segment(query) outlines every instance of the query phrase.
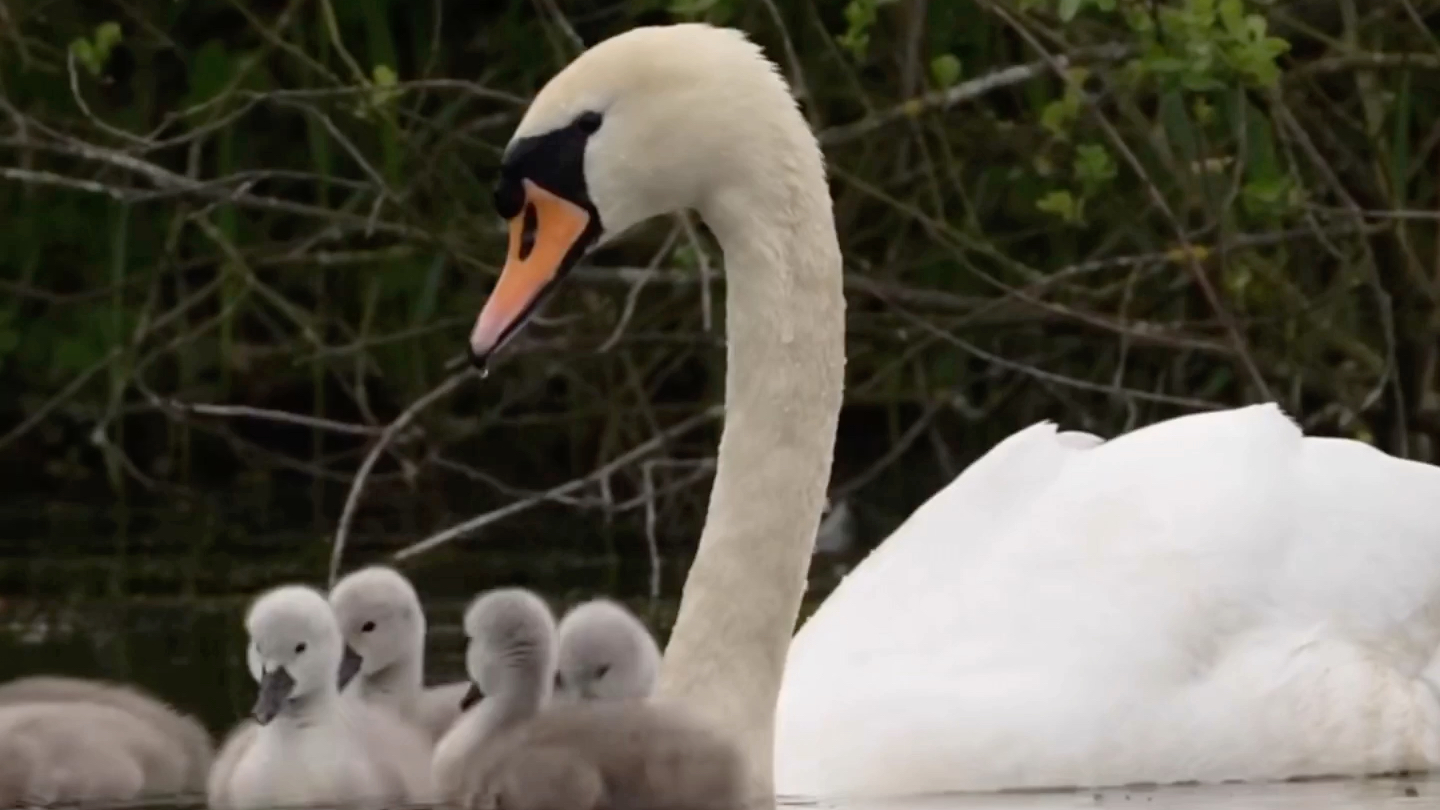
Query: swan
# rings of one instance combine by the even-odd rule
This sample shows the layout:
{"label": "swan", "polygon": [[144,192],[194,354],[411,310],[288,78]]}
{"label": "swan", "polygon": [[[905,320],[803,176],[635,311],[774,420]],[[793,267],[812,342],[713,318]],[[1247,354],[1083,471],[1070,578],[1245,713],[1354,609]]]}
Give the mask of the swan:
{"label": "swan", "polygon": [[0,685],[0,707],[18,704],[41,702],[74,702],[107,705],[128,712],[169,738],[179,749],[172,761],[183,771],[179,791],[186,793],[204,792],[207,775],[214,755],[214,743],[209,733],[198,720],[129,685],[63,676],[42,675],[20,678]]}
{"label": "swan", "polygon": [[329,600],[346,644],[341,666],[340,684],[343,694],[389,708],[420,727],[436,741],[461,713],[460,705],[469,685],[465,681],[427,688],[423,686],[426,619],[420,600],[411,582],[396,570],[380,565],[354,571],[339,581],[330,591]]}
{"label": "swan", "polygon": [[554,693],[559,698],[575,700],[619,700],[648,698],[653,690],[661,659],[659,648],[646,626],[620,603],[599,597],[574,606],[560,620],[557,631],[557,655]]}
{"label": "swan", "polygon": [[527,109],[503,155],[495,199],[497,212],[509,222],[509,248],[502,271],[469,336],[471,362],[483,369],[587,251],[651,217],[687,209],[697,210],[723,249],[727,269],[725,417],[708,511],[652,700],[684,709],[738,745],[746,757],[750,800],[771,801],[775,705],[828,484],[843,390],[845,317],[841,258],[821,150],[777,67],[739,31],[689,23],[632,29],[590,47],[545,84]]}
{"label": "swan", "polygon": [[259,687],[252,722],[243,723],[229,735],[213,767],[208,802],[214,810],[245,810],[317,804],[370,807],[382,805],[427,803],[433,795],[429,769],[430,743],[419,730],[388,710],[340,698],[336,677],[344,645],[331,608],[319,591],[300,585],[284,585],[263,593],[252,605],[244,622],[250,639],[246,662]]}
{"label": "swan", "polygon": [[662,667],[655,700],[688,706],[742,742],[756,794],[891,796],[934,791],[1367,773],[1440,764],[1440,718],[1433,685],[1440,681],[1440,471],[1345,440],[1309,438],[1273,403],[1177,418],[1104,442],[1041,424],[1008,439],[919,510],[844,580],[790,643],[829,475],[844,367],[844,309],[839,254],[819,150],[774,67],[737,32],[689,24],[635,29],[595,45],[555,76],[536,96],[505,152],[495,202],[511,231],[506,264],[469,337],[471,358],[482,369],[586,252],[648,217],[679,209],[697,209],[724,249],[728,273],[725,417],[709,511]]}
{"label": "swan", "polygon": [[0,707],[0,807],[12,807],[24,803],[43,805],[66,803],[135,800],[145,798],[174,797],[186,789],[184,750],[151,723],[113,705],[68,700],[13,703]]}
{"label": "swan", "polygon": [[556,655],[555,620],[544,600],[523,588],[501,588],[481,594],[465,612],[464,626],[468,641],[465,663],[473,684],[467,699],[468,710],[437,746],[433,762],[434,780],[442,800],[466,810],[554,810],[593,810],[640,807],[680,810],[740,810],[745,786],[744,760],[733,745],[683,713],[636,701],[550,701]]}

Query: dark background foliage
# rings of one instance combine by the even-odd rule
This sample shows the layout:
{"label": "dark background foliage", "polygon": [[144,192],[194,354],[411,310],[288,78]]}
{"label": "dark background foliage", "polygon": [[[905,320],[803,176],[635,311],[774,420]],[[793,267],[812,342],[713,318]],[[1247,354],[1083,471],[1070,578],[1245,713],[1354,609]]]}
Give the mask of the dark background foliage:
{"label": "dark background foliage", "polygon": [[68,548],[66,575],[113,586],[114,537],[159,547],[181,568],[127,568],[127,587],[225,587],[322,570],[338,525],[355,538],[346,562],[390,553],[479,514],[489,558],[605,548],[639,560],[634,587],[649,588],[647,561],[692,549],[705,511],[724,365],[721,256],[695,218],[661,220],[591,258],[486,380],[460,365],[466,333],[496,273],[505,234],[489,200],[496,160],[529,96],[584,45],[638,25],[700,18],[750,31],[792,79],[830,160],[835,211],[847,260],[849,379],[831,498],[849,509],[862,551],[999,439],[1042,418],[1105,436],[1195,410],[1277,399],[1312,432],[1361,438],[1395,454],[1433,461],[1440,427],[1437,204],[1440,1],[1426,0],[403,0],[0,0],[0,423],[6,543],[26,552]]}

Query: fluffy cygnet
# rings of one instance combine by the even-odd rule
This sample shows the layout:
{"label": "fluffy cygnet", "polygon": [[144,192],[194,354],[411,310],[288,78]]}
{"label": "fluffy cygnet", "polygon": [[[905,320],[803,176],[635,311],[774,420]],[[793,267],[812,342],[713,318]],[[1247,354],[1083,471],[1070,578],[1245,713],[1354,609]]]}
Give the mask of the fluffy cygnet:
{"label": "fluffy cygnet", "polygon": [[132,714],[113,706],[81,701],[41,701],[0,706],[0,807],[14,807],[21,804],[46,805],[61,803],[112,802],[172,796],[185,792],[184,751],[153,726]]}
{"label": "fluffy cygnet", "polygon": [[208,800],[212,810],[255,810],[298,805],[365,807],[429,802],[433,795],[428,766],[430,744],[421,731],[390,711],[358,701],[341,700],[336,680],[344,648],[334,616],[323,595],[308,586],[281,586],[258,597],[244,621],[250,638],[246,661],[260,688],[252,714],[254,722],[240,725],[225,742],[211,775]]}
{"label": "fluffy cygnet", "polygon": [[484,593],[467,610],[463,624],[469,641],[465,662],[473,684],[466,712],[438,744],[433,765],[440,800],[470,810],[598,810],[602,808],[665,808],[669,810],[731,810],[742,806],[745,772],[738,750],[714,732],[681,713],[641,701],[549,702],[556,654],[554,617],[540,598],[524,589],[507,588]]}
{"label": "fluffy cygnet", "polygon": [[554,689],[556,697],[574,700],[620,700],[649,698],[658,676],[661,654],[656,641],[641,620],[618,602],[601,598],[579,604],[566,613],[558,624],[558,653]]}
{"label": "fluffy cygnet", "polygon": [[204,791],[206,780],[214,755],[214,743],[209,733],[197,719],[131,686],[103,681],[60,676],[32,676],[0,684],[0,707],[41,702],[101,704],[128,712],[166,737],[178,748],[177,754],[166,761],[166,769],[178,768],[180,772],[180,793],[199,793]]}
{"label": "fluffy cygnet", "polygon": [[359,570],[343,578],[330,592],[329,600],[346,644],[341,666],[340,685],[344,695],[389,708],[421,728],[434,739],[438,739],[461,713],[461,702],[469,684],[463,681],[424,689],[424,650],[427,623],[419,597],[408,579],[391,568],[377,566]]}

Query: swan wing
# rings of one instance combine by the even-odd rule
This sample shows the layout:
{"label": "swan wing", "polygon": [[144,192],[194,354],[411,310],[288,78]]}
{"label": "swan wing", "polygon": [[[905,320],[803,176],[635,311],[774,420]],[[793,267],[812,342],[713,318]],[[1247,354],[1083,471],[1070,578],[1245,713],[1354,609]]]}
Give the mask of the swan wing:
{"label": "swan wing", "polygon": [[[959,516],[977,516],[990,533],[967,558],[937,553],[970,526],[914,519],[884,543],[887,567],[850,575],[869,577],[866,605],[844,605],[850,622],[815,622],[803,629],[788,661],[777,721],[776,772],[780,791],[818,794],[970,789],[1087,783],[1103,768],[1130,770],[1154,759],[1156,742],[1137,730],[1135,750],[1105,753],[1107,743],[1125,737],[1116,724],[1161,731],[1161,701],[1223,658],[1232,639],[1264,624],[1273,609],[1272,590],[1292,551],[1295,469],[1303,438],[1297,426],[1272,404],[1176,418],[1073,452],[1036,492],[1006,504],[1008,515],[988,516],[978,507]],[[902,536],[913,529],[932,533],[924,542]],[[1125,710],[1132,705],[1151,709],[1150,717]]]}

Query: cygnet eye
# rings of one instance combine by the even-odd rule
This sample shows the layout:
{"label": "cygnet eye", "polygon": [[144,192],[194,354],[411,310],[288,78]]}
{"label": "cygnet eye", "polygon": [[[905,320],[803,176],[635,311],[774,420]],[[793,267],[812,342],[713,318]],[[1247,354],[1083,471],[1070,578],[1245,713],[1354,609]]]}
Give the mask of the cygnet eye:
{"label": "cygnet eye", "polygon": [[376,627],[375,621],[367,621],[362,625],[361,630],[362,632],[367,633],[372,632]]}
{"label": "cygnet eye", "polygon": [[301,654],[305,652],[307,648],[307,643],[301,642],[296,645],[294,649],[295,654]]}
{"label": "cygnet eye", "polygon": [[602,678],[607,674],[610,668],[611,667],[607,664],[598,667],[595,671],[595,676],[597,679]]}

